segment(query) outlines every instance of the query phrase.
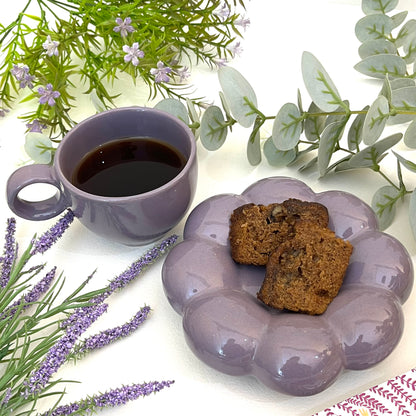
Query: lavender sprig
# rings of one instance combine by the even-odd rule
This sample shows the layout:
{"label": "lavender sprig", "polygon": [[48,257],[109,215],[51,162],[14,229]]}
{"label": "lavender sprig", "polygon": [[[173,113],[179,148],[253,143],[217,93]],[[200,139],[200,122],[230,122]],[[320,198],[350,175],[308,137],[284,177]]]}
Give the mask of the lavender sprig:
{"label": "lavender sprig", "polygon": [[63,405],[42,414],[38,416],[56,416],[90,414],[94,411],[120,406],[144,396],[148,396],[152,393],[158,392],[174,383],[174,381],[164,381],[160,382],[155,381],[151,382],[138,384],[133,384],[110,390],[105,393],[96,395],[67,405]]}
{"label": "lavender sprig", "polygon": [[7,283],[9,282],[12,265],[15,260],[17,253],[17,244],[15,240],[16,222],[15,218],[9,218],[7,221],[7,226],[5,240],[4,249],[4,253],[0,260],[2,264],[2,269],[0,279],[0,287],[2,288],[6,287]]}
{"label": "lavender sprig", "polygon": [[56,270],[55,266],[51,271],[46,274],[28,293],[24,295],[19,299],[14,302],[3,311],[0,314],[0,320],[6,319],[6,318],[14,316],[19,309],[22,311],[28,308],[32,304],[37,301],[48,291],[55,276]]}
{"label": "lavender sprig", "polygon": [[176,235],[172,235],[165,239],[158,245],[150,249],[141,257],[136,262],[132,263],[130,267],[121,274],[112,280],[110,282],[106,289],[102,294],[96,296],[92,301],[96,303],[101,303],[112,294],[117,291],[122,289],[131,282],[150,265],[152,264],[176,243],[178,236]]}
{"label": "lavender sprig", "polygon": [[114,342],[130,335],[138,329],[141,324],[145,321],[151,309],[150,307],[146,306],[138,311],[130,321],[121,326],[111,328],[89,337],[76,345],[72,354],[71,357],[79,357],[88,352],[102,348]]}
{"label": "lavender sprig", "polygon": [[31,252],[32,256],[38,253],[43,253],[47,251],[57,240],[61,238],[64,233],[73,221],[74,217],[74,213],[69,209],[64,216],[54,225],[33,243],[33,249]]}
{"label": "lavender sprig", "polygon": [[31,395],[37,395],[43,390],[48,383],[52,375],[55,374],[66,360],[71,351],[81,334],[87,330],[107,309],[108,304],[101,304],[94,307],[82,308],[78,308],[73,314],[72,324],[66,327],[65,335],[61,337],[58,341],[48,352],[37,370],[33,371],[27,380],[23,383],[24,387],[23,394],[26,399]]}

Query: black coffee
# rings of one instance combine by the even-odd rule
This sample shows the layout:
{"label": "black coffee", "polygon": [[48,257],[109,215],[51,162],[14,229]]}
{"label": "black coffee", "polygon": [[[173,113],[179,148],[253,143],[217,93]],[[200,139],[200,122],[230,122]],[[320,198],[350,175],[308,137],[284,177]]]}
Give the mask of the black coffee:
{"label": "black coffee", "polygon": [[153,190],[165,184],[177,176],[186,164],[186,159],[179,151],[167,144],[152,138],[126,138],[107,143],[94,149],[83,158],[75,169],[72,178],[72,183],[78,188],[91,194],[110,197],[118,197],[136,195]]}

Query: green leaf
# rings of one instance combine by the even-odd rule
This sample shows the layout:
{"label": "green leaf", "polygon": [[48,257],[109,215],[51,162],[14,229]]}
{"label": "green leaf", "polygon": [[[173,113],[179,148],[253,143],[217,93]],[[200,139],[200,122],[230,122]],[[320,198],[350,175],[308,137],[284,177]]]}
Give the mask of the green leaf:
{"label": "green leaf", "polygon": [[377,55],[370,56],[357,63],[354,67],[357,71],[369,76],[380,79],[384,79],[386,75],[393,78],[398,78],[402,77],[406,75],[407,68],[406,63],[403,58],[393,54],[381,54]]}
{"label": "green leaf", "polygon": [[338,142],[343,133],[345,126],[345,121],[339,121],[330,124],[325,128],[321,136],[318,151],[318,167],[319,173],[321,177],[327,173],[327,169],[332,156],[336,148]]}
{"label": "green leaf", "polygon": [[310,141],[316,141],[320,139],[320,136],[325,127],[325,124],[327,116],[325,115],[312,115],[322,113],[322,110],[313,102],[309,105],[308,114],[309,114],[306,118],[304,124],[304,131],[306,138]]}
{"label": "green leaf", "polygon": [[392,90],[394,90],[407,87],[415,87],[415,81],[409,78],[396,78],[398,79],[394,79],[390,80],[391,91]]}
{"label": "green leaf", "polygon": [[315,104],[324,111],[327,112],[335,111],[342,103],[339,93],[333,82],[322,65],[315,56],[308,52],[304,52],[302,56],[302,65],[301,63],[303,79],[307,90]]}
{"label": "green leaf", "polygon": [[414,38],[416,31],[416,20],[414,19],[410,19],[403,25],[398,34],[395,43],[397,47],[401,47],[407,44]]}
{"label": "green leaf", "polygon": [[167,98],[158,102],[154,107],[154,108],[168,113],[182,120],[185,124],[189,124],[189,118],[188,111],[185,105],[180,101],[174,98]]}
{"label": "green leaf", "polygon": [[362,109],[363,112],[357,115],[352,123],[348,132],[347,141],[348,139],[348,148],[353,151],[357,149],[362,140],[363,134],[362,134],[364,122],[369,106],[367,106]]}
{"label": "green leaf", "polygon": [[398,3],[398,0],[362,0],[362,9],[365,14],[369,15],[375,13],[382,13],[384,14],[389,12],[393,10],[397,7]]}
{"label": "green leaf", "polygon": [[408,112],[408,114],[400,114],[396,115],[390,119],[390,124],[400,124],[408,122],[412,120],[416,117],[416,87],[414,86],[412,87],[408,87],[400,88],[392,90],[392,94],[391,103],[392,107],[397,111]]}
{"label": "green leaf", "polygon": [[406,159],[397,153],[393,151],[392,152],[403,166],[409,170],[413,172],[416,172],[416,163],[410,161]]}
{"label": "green leaf", "polygon": [[396,54],[397,50],[396,46],[391,42],[385,39],[371,39],[361,44],[358,50],[360,58],[363,59],[373,55],[384,54]]}
{"label": "green leaf", "polygon": [[284,151],[290,150],[298,144],[302,130],[302,119],[298,107],[292,103],[287,103],[282,106],[274,120],[272,134],[273,141],[277,149]]}
{"label": "green leaf", "polygon": [[387,121],[389,117],[389,103],[386,97],[379,95],[370,107],[365,118],[363,128],[362,134],[364,143],[368,145],[374,144],[378,139],[381,135],[383,131]]}
{"label": "green leaf", "polygon": [[282,167],[288,165],[295,160],[296,156],[296,149],[291,149],[287,151],[281,151],[276,148],[273,142],[272,137],[269,137],[266,141],[264,145],[263,150],[266,159],[271,166],[278,167]]}
{"label": "green leaf", "polygon": [[225,66],[219,69],[218,74],[220,84],[225,97],[230,108],[233,116],[238,122],[238,123],[244,127],[250,127],[254,122],[257,115],[253,112],[248,103],[247,100],[255,107],[257,107],[257,97],[252,87],[246,79],[235,69],[229,66]]}
{"label": "green leaf", "polygon": [[257,130],[252,133],[252,134],[250,138],[247,143],[247,156],[249,163],[253,166],[257,166],[261,161],[261,157],[260,136],[260,132],[261,131]]}
{"label": "green leaf", "polygon": [[411,229],[414,237],[416,240],[416,188],[412,193],[410,198],[409,207],[409,217]]}
{"label": "green leaf", "polygon": [[416,119],[414,119],[408,126],[405,132],[404,137],[404,141],[405,145],[409,147],[409,148],[416,149]]}
{"label": "green leaf", "polygon": [[51,162],[52,158],[52,151],[53,145],[52,141],[48,137],[41,133],[31,132],[26,135],[24,147],[25,151],[30,158],[36,163],[43,164],[47,164]]}
{"label": "green leaf", "polygon": [[355,28],[355,32],[356,36],[360,42],[365,42],[369,40],[378,39],[384,39],[391,34],[394,27],[393,20],[389,16],[382,14],[370,14],[360,19],[356,24]]}
{"label": "green leaf", "polygon": [[394,28],[396,28],[398,27],[404,22],[408,15],[408,11],[405,10],[405,11],[400,12],[392,16],[392,19]]}
{"label": "green leaf", "polygon": [[200,133],[201,142],[206,149],[212,151],[219,149],[224,143],[226,139],[228,131],[223,114],[221,110],[218,106],[209,106],[202,115]]}
{"label": "green leaf", "polygon": [[384,230],[389,227],[392,223],[394,219],[396,211],[396,207],[395,203],[399,197],[399,191],[393,186],[388,185],[384,186],[377,190],[372,199],[371,205],[377,216],[378,217],[379,227],[380,230]]}
{"label": "green leaf", "polygon": [[397,133],[383,139],[368,147],[362,150],[355,154],[350,158],[349,163],[351,167],[360,168],[374,168],[381,160],[384,156],[384,153],[399,142],[402,138],[402,133]]}

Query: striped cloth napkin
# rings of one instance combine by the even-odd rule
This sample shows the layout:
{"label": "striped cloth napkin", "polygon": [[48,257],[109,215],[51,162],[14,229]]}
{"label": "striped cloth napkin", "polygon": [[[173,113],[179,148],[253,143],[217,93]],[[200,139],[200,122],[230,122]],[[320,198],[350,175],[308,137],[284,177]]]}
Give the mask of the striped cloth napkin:
{"label": "striped cloth napkin", "polygon": [[383,416],[387,415],[400,416],[416,416],[416,368],[407,372],[369,389],[363,392],[336,404],[330,408],[321,411],[312,416]]}

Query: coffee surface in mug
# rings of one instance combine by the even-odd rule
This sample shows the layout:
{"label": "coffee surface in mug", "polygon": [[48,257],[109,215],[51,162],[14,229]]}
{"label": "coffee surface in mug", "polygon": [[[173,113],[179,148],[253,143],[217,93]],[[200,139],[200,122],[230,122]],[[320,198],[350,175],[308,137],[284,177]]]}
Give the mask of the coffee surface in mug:
{"label": "coffee surface in mug", "polygon": [[186,164],[186,159],[177,149],[166,143],[153,138],[146,138],[138,137],[114,140],[96,148],[84,156],[75,169],[71,181],[75,187],[91,194],[110,197],[120,197],[140,194],[151,191],[167,183],[179,174]]}

